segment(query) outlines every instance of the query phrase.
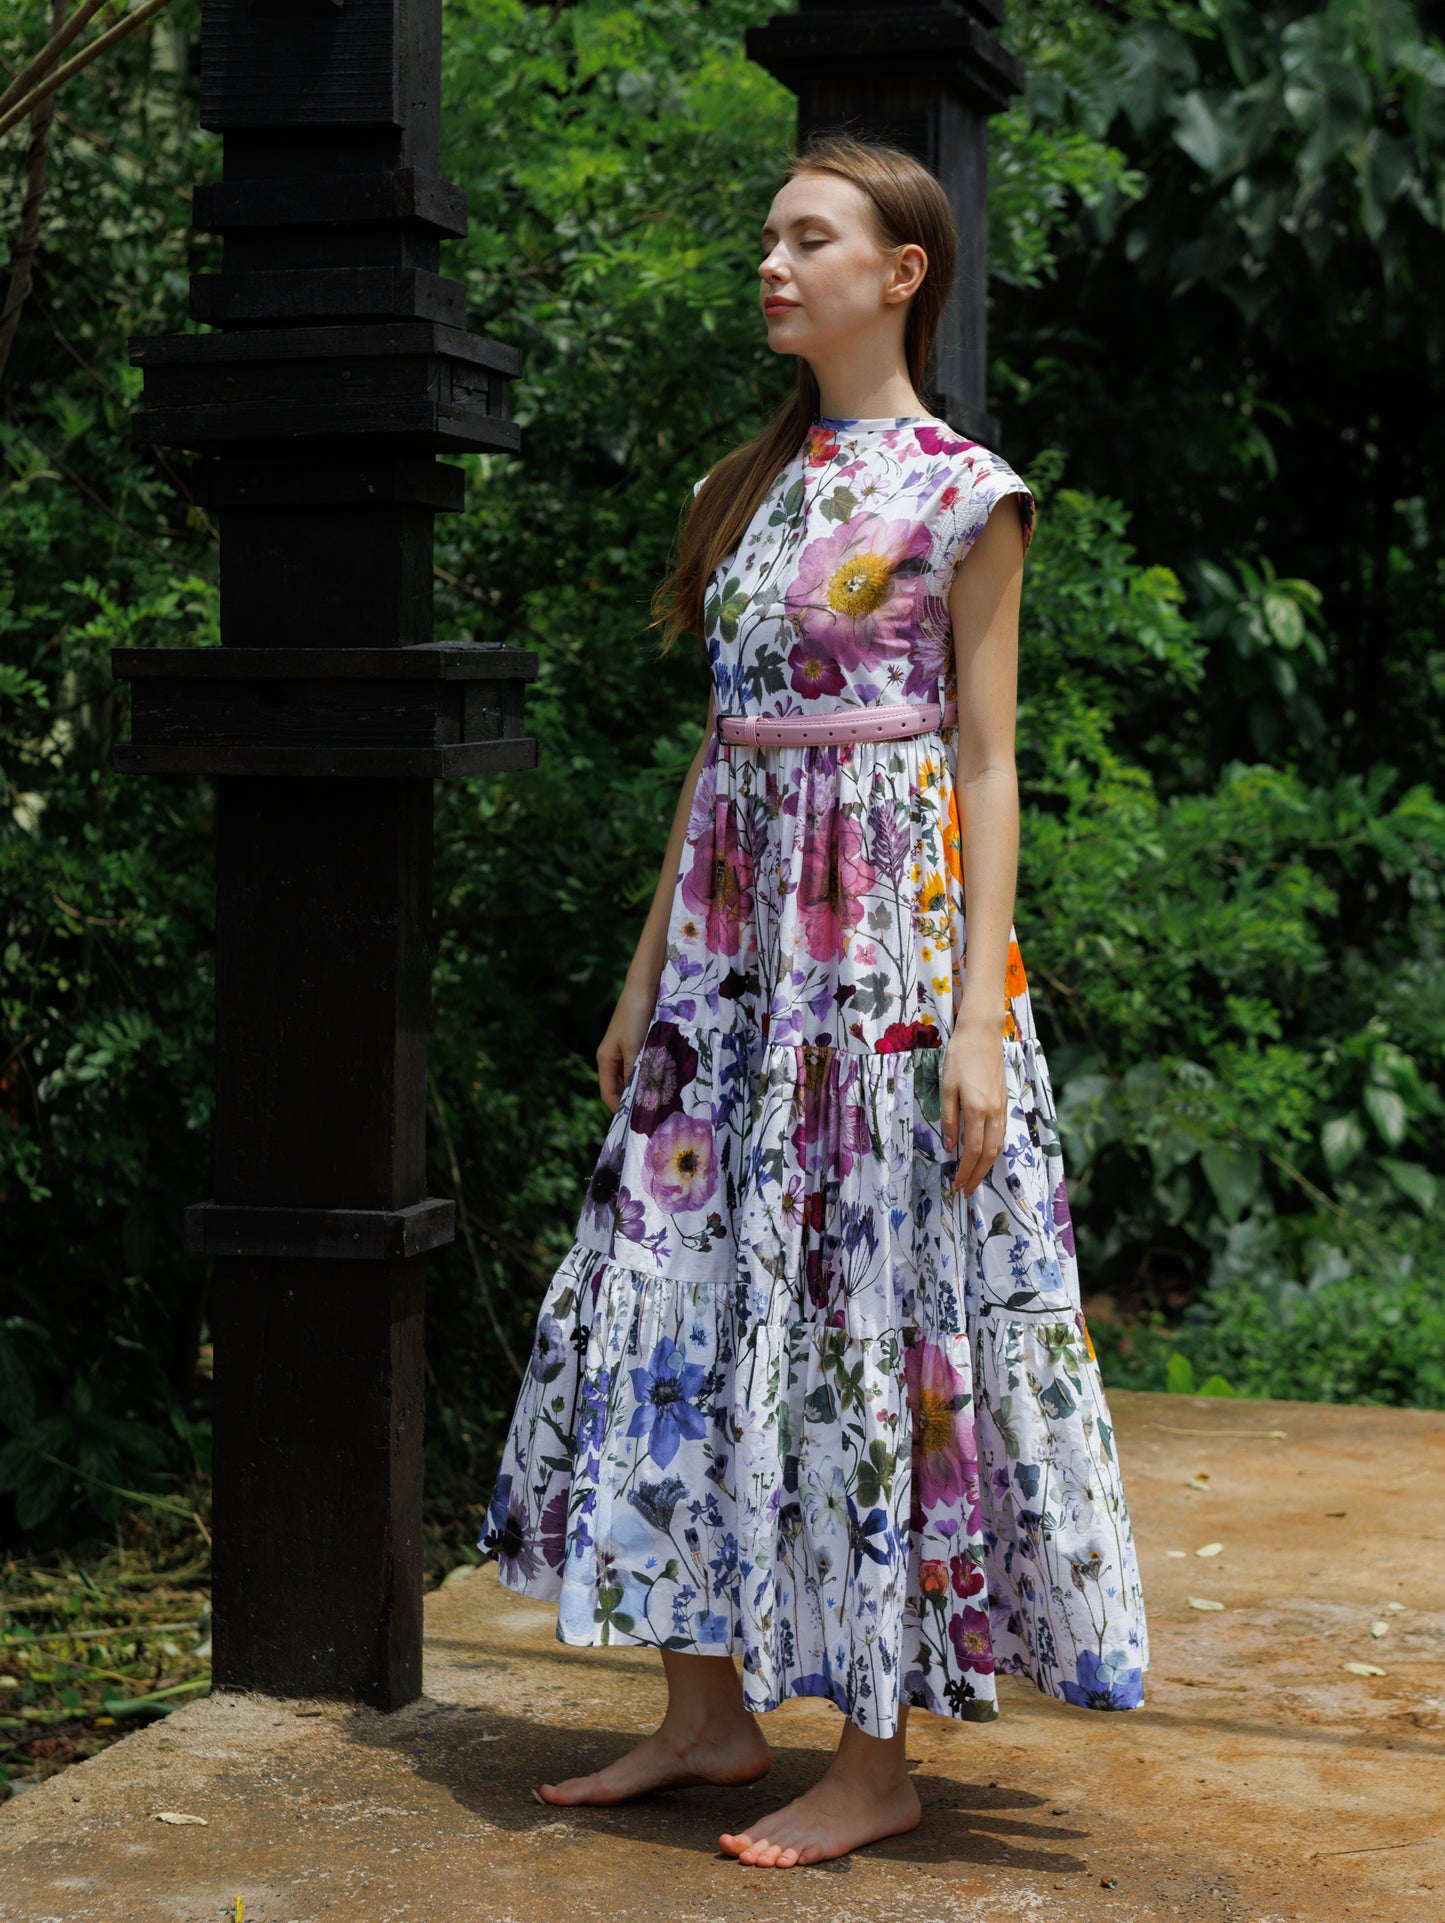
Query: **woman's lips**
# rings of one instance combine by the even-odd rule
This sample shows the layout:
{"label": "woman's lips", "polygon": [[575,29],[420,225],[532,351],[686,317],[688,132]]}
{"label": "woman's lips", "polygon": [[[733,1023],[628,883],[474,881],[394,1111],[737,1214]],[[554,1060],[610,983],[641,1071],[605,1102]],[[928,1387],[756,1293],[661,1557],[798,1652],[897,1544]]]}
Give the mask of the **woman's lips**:
{"label": "woman's lips", "polygon": [[789,311],[797,307],[799,303],[779,298],[767,299],[763,304],[765,314],[778,313]]}

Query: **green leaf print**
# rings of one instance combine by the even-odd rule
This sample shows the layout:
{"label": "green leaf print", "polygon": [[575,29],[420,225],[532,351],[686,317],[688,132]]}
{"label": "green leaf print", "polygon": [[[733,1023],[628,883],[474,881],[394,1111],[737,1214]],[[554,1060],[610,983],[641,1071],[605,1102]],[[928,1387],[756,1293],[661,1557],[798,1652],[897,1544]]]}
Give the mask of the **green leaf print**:
{"label": "green leaf print", "polygon": [[1073,1413],[1078,1405],[1065,1380],[1056,1378],[1049,1386],[1038,1393],[1038,1401],[1047,1414],[1060,1420]]}
{"label": "green leaf print", "polygon": [[755,688],[760,693],[780,692],[788,686],[789,676],[785,657],[778,649],[760,646],[753,660],[751,678]]}
{"label": "green leaf print", "polygon": [[769,526],[776,526],[793,517],[797,514],[802,505],[805,491],[805,482],[801,478],[789,487],[778,506],[770,516]]}
{"label": "green leaf print", "polygon": [[941,1091],[941,1068],[936,1058],[943,1050],[919,1051],[922,1057],[915,1065],[915,1099],[924,1118],[933,1130],[941,1130],[942,1116]]}
{"label": "green leaf print", "polygon": [[872,1507],[891,1493],[897,1457],[880,1438],[870,1444],[866,1455],[859,1460],[857,1482],[857,1502],[862,1507]]}
{"label": "green leaf print", "polygon": [[890,984],[890,977],[883,971],[875,970],[858,980],[855,1005],[862,1014],[881,1017],[887,1013],[891,1004],[896,998]]}
{"label": "green leaf print", "polygon": [[1007,1455],[1012,1462],[1018,1460],[1021,1452],[1020,1436],[1014,1420],[1012,1395],[1006,1395],[997,1406],[995,1413],[995,1421],[1004,1442]]}
{"label": "green leaf print", "polygon": [[610,1631],[614,1628],[624,1634],[631,1634],[635,1627],[635,1619],[619,1608],[625,1593],[623,1584],[616,1581],[606,1581],[599,1586],[597,1607],[594,1613],[594,1620],[602,1626],[602,1642],[610,1641]]}
{"label": "green leaf print", "polygon": [[804,1410],[814,1422],[826,1425],[835,1424],[839,1418],[839,1410],[831,1387],[826,1383],[822,1383],[804,1399]]}
{"label": "green leaf print", "polygon": [[730,597],[723,602],[719,617],[719,629],[725,641],[730,644],[735,641],[739,619],[748,606],[750,597],[742,592]]}
{"label": "green leaf print", "polygon": [[847,486],[840,486],[818,502],[820,512],[829,520],[835,523],[846,523],[858,509],[858,499]]}

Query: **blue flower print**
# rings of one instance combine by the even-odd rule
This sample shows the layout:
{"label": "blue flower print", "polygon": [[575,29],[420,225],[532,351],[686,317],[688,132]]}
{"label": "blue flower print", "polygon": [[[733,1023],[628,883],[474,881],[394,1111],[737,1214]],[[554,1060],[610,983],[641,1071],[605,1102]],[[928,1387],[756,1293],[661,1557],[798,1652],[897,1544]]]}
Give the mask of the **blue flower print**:
{"label": "blue flower print", "polygon": [[1139,1706],[1143,1699],[1141,1667],[1130,1665],[1128,1655],[1123,1651],[1110,1651],[1100,1659],[1091,1648],[1080,1652],[1077,1668],[1077,1681],[1061,1680],[1061,1690],[1066,1700],[1080,1707],[1123,1710]]}
{"label": "blue flower print", "polygon": [[664,1338],[657,1343],[647,1367],[629,1370],[637,1405],[626,1434],[648,1437],[648,1454],[662,1468],[672,1462],[682,1439],[701,1440],[707,1431],[704,1416],[691,1399],[700,1393],[706,1372],[702,1365],[686,1363],[684,1353],[673,1340]]}
{"label": "blue flower print", "polygon": [[[874,1506],[865,1517],[860,1518],[852,1493],[847,1498],[849,1544],[853,1554],[853,1577],[857,1578],[865,1555],[885,1567],[891,1561],[892,1547],[887,1537],[888,1521],[886,1509]],[[869,1539],[881,1532],[885,1535],[881,1546]]]}

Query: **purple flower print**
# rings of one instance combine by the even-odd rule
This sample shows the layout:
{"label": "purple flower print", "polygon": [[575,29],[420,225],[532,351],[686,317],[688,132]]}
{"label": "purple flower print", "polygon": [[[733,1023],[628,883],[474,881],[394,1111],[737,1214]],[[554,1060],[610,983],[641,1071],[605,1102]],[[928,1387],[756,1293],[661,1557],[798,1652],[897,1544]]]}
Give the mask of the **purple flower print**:
{"label": "purple flower print", "polygon": [[692,1399],[700,1393],[707,1371],[699,1364],[686,1362],[683,1350],[668,1337],[658,1341],[647,1367],[631,1368],[630,1374],[637,1405],[626,1433],[631,1437],[647,1437],[647,1454],[663,1469],[673,1460],[682,1439],[701,1440],[706,1432],[706,1421]]}
{"label": "purple flower print", "polygon": [[604,1229],[613,1221],[624,1159],[624,1140],[620,1137],[609,1145],[605,1144],[597,1162],[587,1189],[584,1204],[585,1214],[597,1228]]}
{"label": "purple flower print", "polygon": [[497,1478],[492,1500],[487,1511],[487,1529],[479,1545],[484,1552],[498,1557],[500,1575],[508,1585],[518,1586],[531,1579],[537,1572],[539,1562],[527,1524],[527,1514],[521,1490],[513,1491],[513,1477],[504,1473]]}
{"label": "purple flower print", "polygon": [[842,693],[847,685],[846,679],[832,653],[814,637],[805,637],[796,642],[788,656],[791,687],[806,698]]}
{"label": "purple flower print", "polygon": [[926,522],[888,519],[860,512],[832,533],[808,543],[799,556],[796,573],[785,597],[785,607],[800,621],[805,635],[826,649],[846,673],[878,667],[884,660],[906,654],[919,603],[926,590],[926,569],[933,541]]}
{"label": "purple flower print", "polygon": [[1065,1181],[1062,1175],[1052,1195],[1053,1222],[1061,1246],[1073,1257],[1076,1253]]}
{"label": "purple flower print", "polygon": [[1062,1679],[1060,1685],[1065,1700],[1078,1706],[1097,1709],[1129,1709],[1140,1705],[1143,1701],[1142,1668],[1129,1664],[1127,1653],[1121,1650],[1112,1651],[1099,1658],[1092,1649],[1080,1651],[1075,1680]]}
{"label": "purple flower print", "polygon": [[542,1314],[539,1320],[529,1365],[530,1373],[535,1380],[544,1383],[552,1381],[560,1372],[566,1359],[567,1341],[557,1320],[550,1314]]}
{"label": "purple flower print", "polygon": [[831,961],[843,958],[843,931],[857,926],[864,914],[863,900],[876,879],[876,870],[866,857],[863,826],[851,816],[835,815],[805,829],[798,902],[807,952],[814,961]]}
{"label": "purple flower print", "polygon": [[647,1232],[645,1205],[623,1185],[618,1194],[616,1214],[616,1230],[618,1238],[636,1243],[642,1242]]}
{"label": "purple flower print", "polygon": [[941,596],[927,595],[921,603],[919,629],[910,639],[908,659],[909,671],[902,689],[903,698],[935,699],[940,682],[946,677],[951,658],[953,643],[950,614],[947,603]]}
{"label": "purple flower print", "polygon": [[668,1117],[653,1133],[646,1151],[644,1165],[649,1192],[662,1208],[673,1214],[698,1210],[711,1199],[717,1186],[718,1168],[714,1131],[708,1119],[677,1113]]}
{"label": "purple flower print", "polygon": [[970,1605],[949,1617],[948,1630],[960,1667],[986,1674],[992,1673],[995,1667],[988,1621],[985,1613]]}
{"label": "purple flower print", "polygon": [[568,1490],[564,1487],[557,1490],[547,1503],[541,1515],[539,1535],[541,1550],[548,1564],[553,1570],[561,1571],[566,1558]]}
{"label": "purple flower print", "polygon": [[636,1082],[628,1124],[634,1132],[652,1136],[661,1123],[683,1109],[683,1091],[695,1080],[699,1054],[672,1021],[654,1020],[636,1067]]}

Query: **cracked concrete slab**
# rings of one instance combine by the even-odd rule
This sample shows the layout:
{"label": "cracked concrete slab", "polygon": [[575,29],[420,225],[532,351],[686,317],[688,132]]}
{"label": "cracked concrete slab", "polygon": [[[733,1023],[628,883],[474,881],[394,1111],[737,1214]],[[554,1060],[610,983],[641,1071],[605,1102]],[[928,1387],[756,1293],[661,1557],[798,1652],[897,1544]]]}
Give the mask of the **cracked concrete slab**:
{"label": "cracked concrete slab", "polygon": [[[555,1641],[552,1610],[504,1591],[491,1567],[456,1578],[428,1598],[425,1697],[392,1717],[344,1705],[213,1695],[51,1779],[0,1808],[0,1923],[219,1923],[242,1898],[246,1923],[487,1919],[489,1923],[731,1923],[786,1916],[790,1923],[891,1923],[901,1913],[946,1923],[1138,1923],[1174,1917],[1232,1923],[1440,1923],[1445,1916],[1445,1413],[1114,1392],[1110,1396],[1143,1571],[1154,1659],[1143,1709],[1110,1715],[1052,1702],[1014,1678],[1000,1679],[1001,1720],[969,1726],[914,1711],[908,1746],[925,1816],[920,1829],[828,1864],[780,1872],[737,1865],[715,1841],[805,1788],[837,1738],[841,1718],[828,1702],[798,1701],[760,1719],[776,1755],[769,1778],[749,1789],[677,1789],[614,1808],[558,1810],[534,1801],[530,1786],[604,1763],[656,1722],[666,1698],[659,1658],[639,1649],[572,1650]],[[204,1824],[166,1825],[156,1811],[202,1816]]]}

